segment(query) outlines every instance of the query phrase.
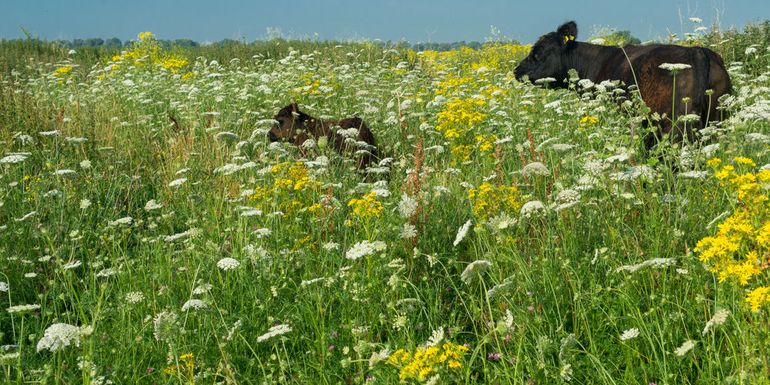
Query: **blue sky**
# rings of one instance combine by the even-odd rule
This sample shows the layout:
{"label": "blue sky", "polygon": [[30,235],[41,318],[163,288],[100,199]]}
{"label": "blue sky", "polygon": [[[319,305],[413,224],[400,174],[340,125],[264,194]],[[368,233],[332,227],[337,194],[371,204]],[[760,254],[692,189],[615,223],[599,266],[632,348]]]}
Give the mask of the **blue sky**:
{"label": "blue sky", "polygon": [[567,20],[575,20],[579,27],[579,38],[587,38],[596,27],[606,27],[629,30],[643,41],[667,36],[669,32],[681,35],[693,29],[689,17],[699,17],[707,27],[716,22],[723,28],[738,27],[770,17],[770,0],[608,0],[586,1],[537,0],[517,1],[491,0],[466,1],[456,0],[285,0],[257,1],[230,0],[214,1],[192,0],[136,0],[128,1],[82,0],[57,1],[49,0],[1,0],[0,5],[0,38],[23,37],[21,26],[40,38],[51,40],[95,37],[131,39],[140,31],[152,31],[161,39],[189,38],[201,42],[221,40],[225,38],[253,40],[268,37],[267,28],[280,31],[284,37],[346,40],[363,38],[397,41],[423,42],[482,41],[491,36],[490,26],[495,25],[504,36],[528,43]]}

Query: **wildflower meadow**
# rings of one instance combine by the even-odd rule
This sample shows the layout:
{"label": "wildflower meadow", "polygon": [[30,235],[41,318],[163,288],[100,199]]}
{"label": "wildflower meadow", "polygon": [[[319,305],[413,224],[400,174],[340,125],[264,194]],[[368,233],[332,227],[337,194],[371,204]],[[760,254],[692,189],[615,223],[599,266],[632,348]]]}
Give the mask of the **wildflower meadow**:
{"label": "wildflower meadow", "polygon": [[[164,47],[151,32],[141,32],[129,47],[72,50],[38,40],[0,41],[0,380],[9,384],[739,384],[770,384],[770,24],[763,23],[740,30],[712,31],[692,21],[694,32],[674,44],[708,46],[723,55],[735,89],[720,101],[724,120],[702,129],[694,142],[664,142],[648,153],[642,142],[648,110],[628,89],[610,81],[599,84],[572,75],[570,90],[550,90],[548,80],[533,84],[517,82],[512,71],[531,47],[500,41],[448,51],[423,51],[369,42],[269,41],[220,47]],[[299,147],[266,139],[276,111],[293,102],[318,119],[359,116],[375,134],[380,157],[363,176],[354,159],[320,140]]]}

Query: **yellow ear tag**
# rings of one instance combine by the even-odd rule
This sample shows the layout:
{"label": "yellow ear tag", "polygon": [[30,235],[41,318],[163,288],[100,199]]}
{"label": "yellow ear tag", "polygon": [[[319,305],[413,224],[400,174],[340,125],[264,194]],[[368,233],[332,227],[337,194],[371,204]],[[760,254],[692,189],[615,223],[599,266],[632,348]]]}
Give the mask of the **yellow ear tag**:
{"label": "yellow ear tag", "polygon": [[575,36],[571,35],[567,35],[565,36],[564,37],[564,42],[566,43],[570,41],[574,41],[575,40]]}

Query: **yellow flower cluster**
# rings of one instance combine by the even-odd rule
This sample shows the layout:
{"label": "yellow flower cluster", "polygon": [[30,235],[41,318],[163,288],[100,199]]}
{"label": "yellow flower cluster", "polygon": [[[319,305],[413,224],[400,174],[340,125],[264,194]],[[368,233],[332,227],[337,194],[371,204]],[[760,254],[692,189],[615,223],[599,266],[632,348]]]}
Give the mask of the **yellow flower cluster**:
{"label": "yellow flower cluster", "polygon": [[315,206],[320,182],[314,180],[309,175],[307,166],[302,162],[282,162],[271,167],[271,174],[274,178],[271,186],[256,186],[253,193],[249,196],[249,200],[259,209],[269,209],[282,211],[286,214],[294,213],[306,207],[309,209]]}
{"label": "yellow flower cluster", "polygon": [[409,351],[402,349],[395,351],[389,358],[387,363],[400,369],[398,378],[402,381],[411,380],[424,381],[434,374],[439,372],[444,369],[457,369],[462,368],[462,359],[469,349],[465,346],[450,342],[446,342],[439,346],[435,346],[421,347],[417,348],[413,354]]}
{"label": "yellow flower cluster", "polygon": [[112,57],[112,70],[116,70],[120,68],[120,63],[128,63],[138,67],[152,68],[154,66],[158,66],[165,69],[174,74],[180,73],[183,69],[189,65],[189,61],[182,57],[172,53],[166,52],[159,44],[154,35],[150,32],[142,32],[137,35],[139,39],[130,49]]}
{"label": "yellow flower cluster", "polygon": [[483,221],[502,212],[516,213],[520,210],[522,205],[518,189],[514,185],[509,186],[501,185],[497,186],[485,181],[479,187],[470,189],[468,195],[474,215],[478,220]]}
{"label": "yellow flower cluster", "polygon": [[[738,200],[739,204],[733,213],[719,225],[715,235],[705,237],[697,243],[695,250],[701,260],[713,273],[717,274],[719,282],[734,280],[740,286],[747,286],[766,269],[767,265],[763,260],[770,251],[770,209],[766,192],[770,186],[770,171],[764,169],[754,174],[746,169],[757,167],[752,159],[739,157],[733,159],[733,165],[728,164],[716,169],[723,162],[717,158],[711,159],[706,163],[715,168],[714,176],[726,190]],[[745,300],[756,312],[763,304],[770,303],[769,288],[761,286],[753,289]]]}
{"label": "yellow flower cluster", "polygon": [[64,65],[66,66],[61,66],[56,69],[54,73],[55,76],[60,77],[64,77],[70,73],[73,69],[73,67],[68,65]]}
{"label": "yellow flower cluster", "polygon": [[581,126],[591,126],[597,124],[599,120],[598,119],[597,117],[589,115],[587,115],[580,119],[579,124]]}
{"label": "yellow flower cluster", "polygon": [[460,138],[470,131],[485,119],[485,115],[482,111],[486,104],[485,100],[478,98],[457,98],[447,102],[443,110],[438,113],[436,129],[443,134],[445,138],[450,140]]}
{"label": "yellow flower cluster", "polygon": [[384,207],[382,203],[377,198],[376,192],[370,192],[362,197],[361,199],[355,198],[351,199],[348,203],[348,207],[351,207],[355,215],[362,219],[368,219],[374,217],[379,217]]}
{"label": "yellow flower cluster", "polygon": [[181,381],[189,384],[194,383],[195,367],[195,361],[193,353],[186,353],[179,356],[180,364],[168,366],[163,370],[165,374],[172,375],[178,377]]}

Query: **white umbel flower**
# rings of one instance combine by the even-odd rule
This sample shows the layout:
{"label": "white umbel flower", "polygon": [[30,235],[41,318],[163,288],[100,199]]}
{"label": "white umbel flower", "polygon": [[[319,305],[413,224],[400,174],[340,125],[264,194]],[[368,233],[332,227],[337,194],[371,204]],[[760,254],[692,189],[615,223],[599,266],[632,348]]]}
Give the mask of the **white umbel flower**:
{"label": "white umbel flower", "polygon": [[224,271],[228,271],[233,270],[239,267],[240,263],[239,261],[233,258],[226,257],[221,259],[217,262],[217,267]]}
{"label": "white umbel flower", "polygon": [[182,305],[182,311],[196,310],[200,310],[204,309],[208,307],[207,303],[202,300],[198,299],[191,299],[187,301]]}
{"label": "white umbel flower", "polygon": [[473,221],[469,220],[466,223],[459,228],[454,241],[453,244],[455,247],[464,239],[467,234],[467,233],[471,226],[472,222]]}
{"label": "white umbel flower", "polygon": [[621,334],[620,339],[621,341],[625,341],[633,339],[639,336],[640,332],[638,328],[631,328],[626,330]]}
{"label": "white umbel flower", "polygon": [[471,284],[476,276],[482,273],[492,266],[491,262],[487,260],[476,260],[468,265],[464,270],[461,275],[461,280],[467,284]]}
{"label": "white umbel flower", "polygon": [[44,335],[37,343],[37,351],[47,350],[54,352],[61,350],[71,345],[78,347],[80,347],[80,338],[89,334],[88,329],[64,323],[57,323],[50,326],[45,330]]}
{"label": "white umbel flower", "polygon": [[671,72],[676,72],[691,68],[691,65],[682,63],[662,63],[659,67],[659,68],[670,71]]}
{"label": "white umbel flower", "polygon": [[288,333],[292,331],[292,329],[289,325],[285,324],[280,324],[270,328],[266,333],[258,337],[257,338],[257,342],[263,342],[274,337],[282,335]]}
{"label": "white umbel flower", "polygon": [[679,347],[673,352],[678,356],[683,356],[688,353],[688,352],[694,348],[696,342],[692,340],[687,340]]}

